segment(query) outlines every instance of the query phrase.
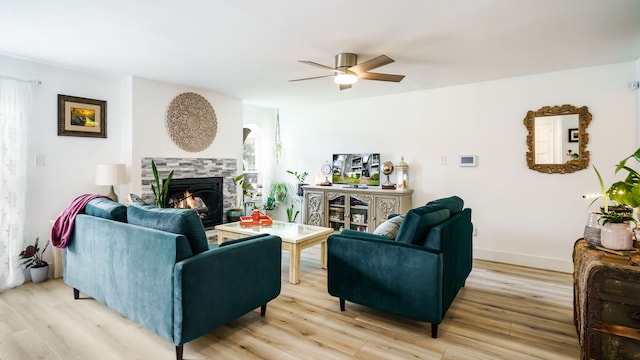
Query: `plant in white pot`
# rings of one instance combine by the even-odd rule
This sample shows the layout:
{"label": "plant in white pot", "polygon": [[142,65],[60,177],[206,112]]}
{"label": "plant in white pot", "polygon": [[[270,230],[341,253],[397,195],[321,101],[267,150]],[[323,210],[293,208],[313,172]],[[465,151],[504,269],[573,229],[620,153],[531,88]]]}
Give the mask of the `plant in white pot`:
{"label": "plant in white pot", "polygon": [[604,247],[615,250],[631,250],[633,247],[633,230],[638,222],[632,217],[633,211],[630,207],[627,212],[607,211],[602,213],[600,220],[603,226],[601,230],[601,242]]}
{"label": "plant in white pot", "polygon": [[[594,165],[594,169],[598,178],[602,193],[603,203],[598,222],[602,225],[601,229],[600,238],[601,245],[607,248],[615,250],[629,250],[633,248],[633,230],[635,229],[637,222],[633,215],[633,208],[625,202],[620,202],[620,193],[616,193],[616,185],[619,183],[614,184],[609,190],[605,190],[605,185],[599,172]],[[619,203],[618,205],[610,206],[608,201],[613,198]]]}
{"label": "plant in white pot", "polygon": [[49,269],[48,263],[43,259],[43,255],[48,246],[49,242],[47,242],[41,252],[38,246],[39,238],[36,238],[34,245],[28,245],[24,250],[20,252],[19,257],[20,265],[25,268],[29,268],[31,277],[33,283],[38,283],[46,281],[48,277]]}

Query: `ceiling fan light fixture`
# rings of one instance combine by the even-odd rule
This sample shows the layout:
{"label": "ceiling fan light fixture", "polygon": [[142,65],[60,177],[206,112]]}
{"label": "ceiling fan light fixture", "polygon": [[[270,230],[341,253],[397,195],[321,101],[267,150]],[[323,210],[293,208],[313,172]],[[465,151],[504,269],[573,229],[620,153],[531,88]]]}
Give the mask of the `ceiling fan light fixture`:
{"label": "ceiling fan light fixture", "polygon": [[349,85],[354,84],[358,81],[358,77],[354,74],[350,73],[345,73],[341,74],[337,74],[334,78],[334,82],[337,84],[342,85]]}

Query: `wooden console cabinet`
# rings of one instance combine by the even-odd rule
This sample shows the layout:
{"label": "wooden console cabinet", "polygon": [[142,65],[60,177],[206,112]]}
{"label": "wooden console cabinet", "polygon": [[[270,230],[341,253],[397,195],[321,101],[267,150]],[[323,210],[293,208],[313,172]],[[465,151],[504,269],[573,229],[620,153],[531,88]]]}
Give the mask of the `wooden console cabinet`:
{"label": "wooden console cabinet", "polygon": [[336,231],[347,229],[366,232],[371,232],[380,224],[386,220],[388,215],[394,213],[404,213],[412,208],[411,196],[414,190],[383,190],[379,188],[349,188],[338,185],[331,186],[303,186],[305,204],[303,216],[305,224],[332,228]]}
{"label": "wooden console cabinet", "polygon": [[603,252],[589,247],[584,239],[580,239],[575,243],[573,256],[574,266],[574,318],[581,347],[581,359],[640,359],[640,266],[634,266],[603,261]]}

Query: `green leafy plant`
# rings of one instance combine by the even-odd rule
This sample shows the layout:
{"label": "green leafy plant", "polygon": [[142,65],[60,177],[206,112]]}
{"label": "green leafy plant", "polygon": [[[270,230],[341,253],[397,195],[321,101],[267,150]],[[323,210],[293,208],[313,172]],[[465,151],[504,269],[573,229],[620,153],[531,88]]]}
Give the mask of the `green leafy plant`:
{"label": "green leafy plant", "polygon": [[288,221],[289,222],[291,223],[296,221],[296,219],[300,212],[301,211],[297,210],[294,215],[294,212],[293,214],[294,204],[291,204],[286,210]]}
{"label": "green leafy plant", "polygon": [[[594,164],[593,167],[598,179],[602,194],[603,202],[603,210],[604,212],[608,212],[608,208],[609,198],[608,194],[605,188],[605,185],[601,176],[600,173],[595,166]],[[597,198],[590,204],[591,206],[594,202],[598,200]]]}
{"label": "green leafy plant", "polygon": [[152,159],[151,163],[152,165],[152,169],[155,181],[155,187],[152,183],[151,188],[155,198],[155,205],[160,208],[166,207],[165,206],[168,192],[169,184],[172,178],[174,171],[172,170],[167,177],[164,183],[165,184],[161,184],[159,176],[155,162]]}
{"label": "green leafy plant", "polygon": [[297,180],[299,184],[303,184],[308,174],[309,173],[305,171],[301,173],[296,172],[298,171],[287,170],[286,172],[289,174],[292,174]]}
{"label": "green leafy plant", "polygon": [[278,203],[284,203],[288,201],[290,197],[292,190],[291,185],[285,182],[273,182],[270,186],[269,198],[270,197],[274,198]]}
{"label": "green leafy plant", "polygon": [[635,218],[633,218],[631,208],[630,211],[621,212],[613,211],[603,212],[600,217],[600,221],[603,226],[610,223],[624,223],[630,221],[637,225],[637,222]]}
{"label": "green leafy plant", "polygon": [[619,181],[611,185],[607,193],[611,200],[613,200],[620,204],[628,205],[633,208],[640,206],[640,174],[636,171],[626,165],[627,161],[632,158],[639,162],[640,162],[640,147],[632,154],[619,162],[615,170],[616,175],[620,170],[624,170],[628,173],[626,177],[623,181]]}
{"label": "green leafy plant", "polygon": [[241,209],[243,204],[244,198],[248,193],[249,195],[249,189],[251,188],[251,184],[245,179],[245,174],[240,174],[233,179],[234,183],[234,184],[239,185],[242,187],[242,198],[238,200],[238,203],[236,209]]}
{"label": "green leafy plant", "polygon": [[275,198],[271,197],[268,197],[266,202],[263,207],[265,211],[266,210],[274,210],[276,207],[276,203]]}
{"label": "green leafy plant", "polygon": [[38,268],[43,267],[49,264],[43,259],[43,255],[47,248],[50,242],[47,242],[41,252],[38,246],[39,238],[37,237],[34,245],[28,245],[24,250],[20,252],[19,257],[20,266],[27,268]]}

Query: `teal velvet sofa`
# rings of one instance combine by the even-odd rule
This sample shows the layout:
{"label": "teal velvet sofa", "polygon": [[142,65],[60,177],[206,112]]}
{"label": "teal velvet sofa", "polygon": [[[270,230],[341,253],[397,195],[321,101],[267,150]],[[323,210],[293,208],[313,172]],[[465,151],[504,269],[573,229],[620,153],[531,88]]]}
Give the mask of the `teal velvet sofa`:
{"label": "teal velvet sofa", "polygon": [[[346,230],[328,237],[328,294],[339,298],[340,309],[345,312],[345,300],[404,317],[431,323],[431,336],[436,339],[438,327],[459,291],[463,287],[472,267],[472,234],[471,209],[463,207],[463,200],[455,196],[434,201],[388,220],[372,234]],[[387,234],[385,227],[395,222],[398,229]],[[380,231],[388,236],[375,234]]]}
{"label": "teal velvet sofa", "polygon": [[183,357],[183,344],[210,332],[230,321],[260,307],[261,315],[265,315],[267,303],[279,295],[281,288],[281,237],[266,235],[239,239],[222,246],[207,243],[205,231],[195,211],[184,209],[160,209],[141,203],[134,203],[127,207],[103,198],[93,200],[86,205],[85,213],[76,215],[72,236],[64,255],[64,282],[73,288],[75,299],[82,292],[175,344],[177,360]]}

